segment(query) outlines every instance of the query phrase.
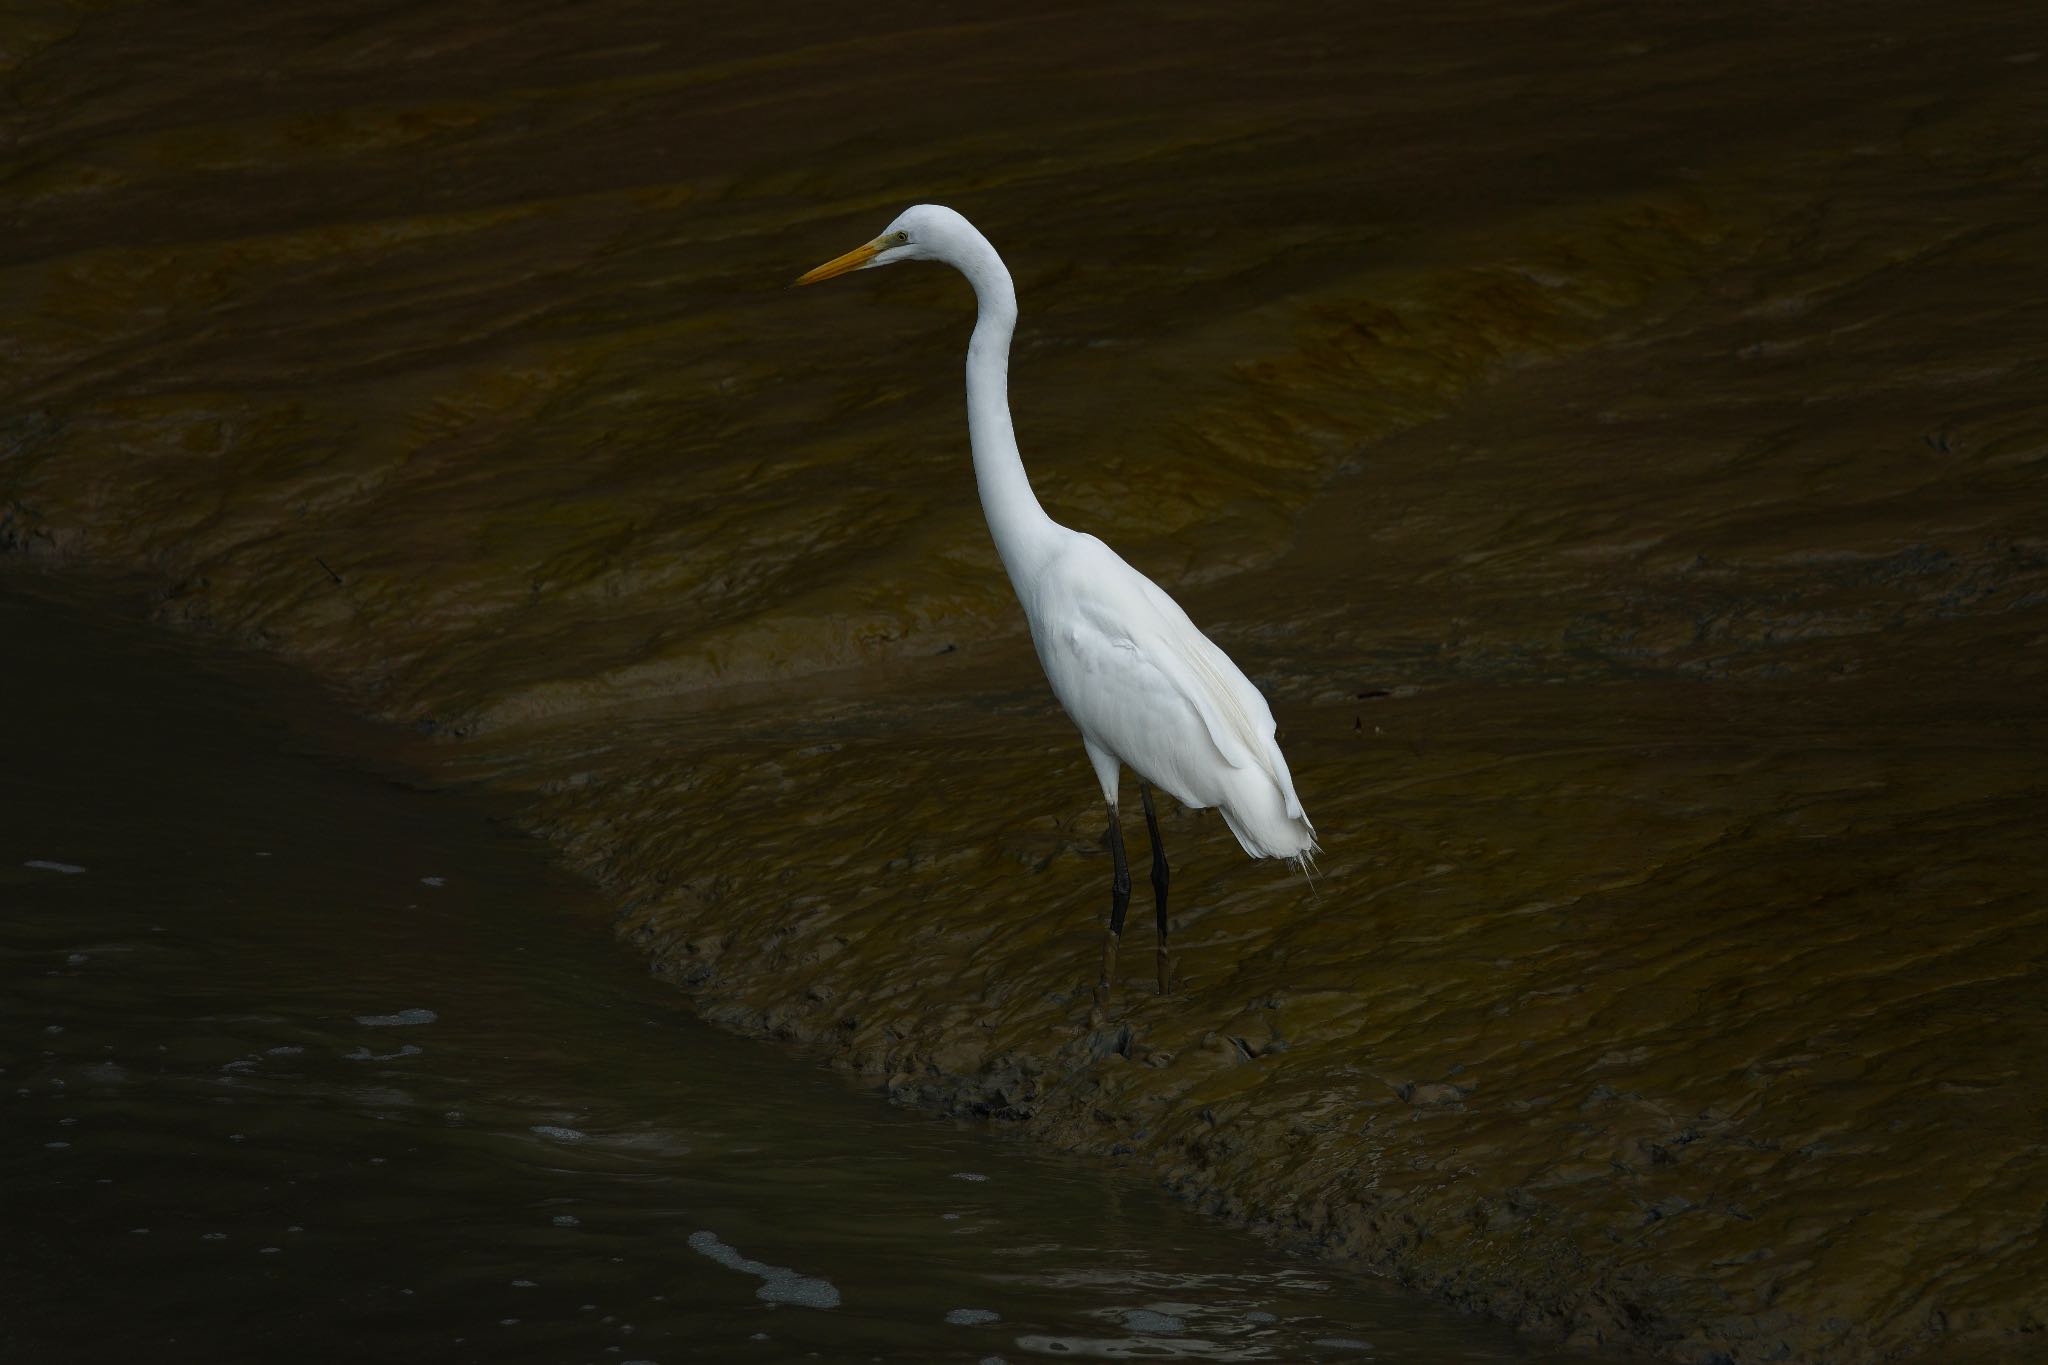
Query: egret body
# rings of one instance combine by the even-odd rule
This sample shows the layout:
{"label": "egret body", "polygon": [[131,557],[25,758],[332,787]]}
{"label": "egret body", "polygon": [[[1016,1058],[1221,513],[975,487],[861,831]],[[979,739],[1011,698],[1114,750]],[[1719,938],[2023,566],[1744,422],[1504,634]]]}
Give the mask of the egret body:
{"label": "egret body", "polygon": [[1135,770],[1152,845],[1160,991],[1171,991],[1167,912],[1169,874],[1149,785],[1157,785],[1191,808],[1215,807],[1249,856],[1308,862],[1318,847],[1275,736],[1275,722],[1262,694],[1169,596],[1096,537],[1061,526],[1044,512],[1027,481],[1006,398],[1008,356],[1018,311],[1012,279],[994,248],[961,214],[942,206],[919,205],[904,211],[879,237],[803,275],[796,284],[814,283],[856,270],[908,261],[937,261],[961,271],[975,291],[979,315],[968,347],[966,374],[969,431],[977,486],[994,543],[1022,606],[1037,653],[1056,697],[1079,728],[1109,810],[1108,843],[1114,862],[1111,912],[1097,1002],[1106,1002],[1132,885],[1118,813],[1121,766]]}

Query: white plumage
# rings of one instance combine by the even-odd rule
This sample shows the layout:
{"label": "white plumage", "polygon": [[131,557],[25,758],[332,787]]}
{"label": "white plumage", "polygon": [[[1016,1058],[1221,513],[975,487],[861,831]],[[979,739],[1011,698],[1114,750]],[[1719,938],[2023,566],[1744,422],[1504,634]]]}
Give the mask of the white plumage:
{"label": "white plumage", "polygon": [[1035,576],[1016,585],[1042,663],[1058,699],[1080,729],[1109,804],[1117,805],[1119,760],[1190,808],[1216,807],[1251,857],[1303,858],[1314,849],[1313,835],[1275,737],[1275,722],[1264,698],[1222,650],[1205,637],[1171,598],[1094,536],[1066,530],[1066,539]]}
{"label": "white plumage", "polygon": [[[993,539],[1024,610],[1040,661],[1059,701],[1080,729],[1110,813],[1109,841],[1115,860],[1110,931],[1098,1001],[1106,996],[1130,891],[1118,813],[1119,771],[1124,764],[1190,808],[1216,807],[1248,855],[1309,861],[1318,847],[1275,736],[1275,723],[1265,699],[1225,653],[1199,632],[1179,605],[1097,538],[1059,525],[1046,515],[1031,490],[1015,440],[1007,399],[1007,361],[1018,309],[1011,278],[993,247],[963,216],[942,206],[920,205],[904,211],[880,237],[800,277],[804,285],[858,269],[910,260],[933,260],[956,267],[976,290],[978,316],[967,359],[968,417],[977,484]],[[1154,849],[1153,874],[1160,938],[1160,989],[1171,988],[1166,943],[1167,868],[1149,795],[1140,783]]]}

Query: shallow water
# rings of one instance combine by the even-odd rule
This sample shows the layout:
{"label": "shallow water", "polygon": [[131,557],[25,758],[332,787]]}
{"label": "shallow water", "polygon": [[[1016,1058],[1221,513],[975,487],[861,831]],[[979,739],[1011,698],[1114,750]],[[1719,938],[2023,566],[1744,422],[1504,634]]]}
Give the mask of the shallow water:
{"label": "shallow water", "polygon": [[377,742],[265,668],[204,657],[115,619],[0,598],[0,634],[9,655],[0,776],[0,1184],[6,1201],[0,1353],[11,1359],[842,1360],[1118,1359],[1501,1361],[1542,1359],[1498,1329],[1431,1310],[1379,1283],[1296,1261],[1198,1219],[1128,1172],[1026,1151],[968,1127],[907,1115],[766,1044],[732,1039],[694,1021],[608,937],[591,894],[468,798],[378,778],[326,756]]}

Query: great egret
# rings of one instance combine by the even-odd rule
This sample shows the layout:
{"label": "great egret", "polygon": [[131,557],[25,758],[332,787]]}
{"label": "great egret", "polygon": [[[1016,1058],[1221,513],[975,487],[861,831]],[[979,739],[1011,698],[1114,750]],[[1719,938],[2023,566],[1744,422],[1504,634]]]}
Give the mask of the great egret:
{"label": "great egret", "polygon": [[1167,915],[1169,871],[1148,782],[1193,808],[1216,807],[1249,856],[1292,859],[1305,868],[1318,847],[1275,736],[1276,724],[1262,694],[1167,594],[1093,536],[1060,526],[1044,512],[1031,489],[1014,435],[1007,398],[1007,360],[1018,311],[1013,282],[997,252],[967,218],[941,205],[917,205],[901,213],[879,237],[806,273],[794,283],[805,286],[860,269],[926,259],[951,265],[966,277],[977,297],[978,317],[967,351],[966,379],[969,431],[977,486],[994,543],[1026,615],[1034,645],[1056,697],[1079,728],[1109,812],[1107,841],[1114,860],[1111,911],[1096,1004],[1106,1005],[1132,886],[1118,812],[1121,764],[1136,771],[1153,854],[1159,991],[1172,992]]}

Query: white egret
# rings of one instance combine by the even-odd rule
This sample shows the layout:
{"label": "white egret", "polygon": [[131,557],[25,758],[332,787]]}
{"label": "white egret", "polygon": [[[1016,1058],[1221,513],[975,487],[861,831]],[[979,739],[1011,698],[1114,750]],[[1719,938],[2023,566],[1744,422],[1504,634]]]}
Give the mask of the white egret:
{"label": "white egret", "polygon": [[1055,695],[1080,730],[1109,812],[1107,842],[1114,859],[1111,913],[1096,1004],[1107,1003],[1132,884],[1118,814],[1121,765],[1136,771],[1153,854],[1159,991],[1171,993],[1167,916],[1168,870],[1149,784],[1160,786],[1189,808],[1215,807],[1251,858],[1291,858],[1304,868],[1318,847],[1275,736],[1276,725],[1263,695],[1167,594],[1095,537],[1057,524],[1043,511],[1028,482],[1014,434],[1007,397],[1008,356],[1018,311],[1012,279],[994,248],[960,213],[938,205],[918,205],[904,211],[879,237],[804,274],[794,283],[808,285],[853,271],[907,261],[936,261],[959,269],[975,291],[979,314],[967,351],[966,380],[969,432],[977,486],[994,543],[1025,613],[1034,645]]}

